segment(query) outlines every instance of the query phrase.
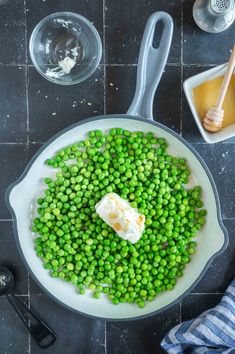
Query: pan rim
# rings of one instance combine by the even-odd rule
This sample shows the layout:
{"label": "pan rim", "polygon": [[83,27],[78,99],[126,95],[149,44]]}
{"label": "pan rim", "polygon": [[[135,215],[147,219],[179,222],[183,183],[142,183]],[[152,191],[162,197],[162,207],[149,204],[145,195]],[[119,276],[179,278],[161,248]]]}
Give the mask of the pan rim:
{"label": "pan rim", "polygon": [[[31,276],[39,287],[48,295],[58,303],[70,310],[81,315],[83,315],[91,319],[103,320],[109,322],[133,321],[141,319],[145,319],[151,316],[157,315],[179,303],[199,282],[203,277],[213,260],[225,251],[229,243],[229,237],[228,232],[223,223],[221,213],[221,209],[219,197],[216,185],[209,169],[202,158],[189,142],[188,142],[177,133],[171,129],[158,122],[139,117],[135,117],[127,114],[111,114],[107,115],[101,115],[88,118],[70,125],[57,133],[44,143],[38,151],[34,155],[28,163],[19,178],[8,186],[5,192],[5,203],[12,217],[13,223],[13,230],[17,248],[22,260]],[[207,175],[211,184],[215,198],[218,223],[224,235],[224,242],[222,247],[208,259],[208,260],[199,276],[187,290],[173,301],[160,309],[148,313],[143,315],[133,317],[121,318],[109,318],[91,315],[76,309],[60,300],[48,290],[44,286],[38,279],[31,269],[25,257],[20,244],[17,226],[17,219],[13,208],[10,203],[10,195],[15,186],[17,186],[26,176],[34,162],[43,151],[55,140],[70,130],[74,128],[93,121],[110,119],[111,118],[120,119],[125,119],[141,121],[160,128],[172,135],[182,143],[193,153],[200,163]]]}

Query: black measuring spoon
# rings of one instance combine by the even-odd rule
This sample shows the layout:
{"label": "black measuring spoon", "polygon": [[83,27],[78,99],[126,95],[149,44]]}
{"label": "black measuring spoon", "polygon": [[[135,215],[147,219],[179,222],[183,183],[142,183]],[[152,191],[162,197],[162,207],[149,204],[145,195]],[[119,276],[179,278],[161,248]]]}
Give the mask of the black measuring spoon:
{"label": "black measuring spoon", "polygon": [[8,268],[0,266],[0,296],[6,295],[6,297],[21,319],[35,340],[42,349],[47,348],[55,342],[56,336],[54,332],[42,321],[34,314],[32,310],[28,309],[24,302],[19,299],[13,292],[14,284],[14,276]]}

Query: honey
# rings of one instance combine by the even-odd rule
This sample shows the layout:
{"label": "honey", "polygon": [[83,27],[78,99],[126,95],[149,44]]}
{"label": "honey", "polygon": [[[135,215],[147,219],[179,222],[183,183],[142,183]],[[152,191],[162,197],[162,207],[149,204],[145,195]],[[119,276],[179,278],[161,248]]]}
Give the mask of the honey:
{"label": "honey", "polygon": [[[193,97],[196,108],[201,120],[203,120],[206,114],[212,106],[215,106],[216,104],[220,89],[223,81],[223,77],[221,76],[203,83],[193,89]],[[235,75],[233,74],[226,94],[222,108],[224,111],[224,117],[222,127],[226,127],[230,125],[235,123]]]}

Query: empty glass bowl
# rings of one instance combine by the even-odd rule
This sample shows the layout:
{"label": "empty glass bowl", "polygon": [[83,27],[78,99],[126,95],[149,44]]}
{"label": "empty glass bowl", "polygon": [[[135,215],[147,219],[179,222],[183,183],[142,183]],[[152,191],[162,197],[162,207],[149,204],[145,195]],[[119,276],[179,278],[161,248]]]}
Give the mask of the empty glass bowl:
{"label": "empty glass bowl", "polygon": [[70,85],[79,83],[91,76],[99,64],[102,53],[102,48],[100,36],[94,26],[84,17],[75,13],[69,12],[59,12],[50,15],[41,20],[32,32],[29,45],[31,59],[38,72],[47,79],[52,82],[63,85]]}

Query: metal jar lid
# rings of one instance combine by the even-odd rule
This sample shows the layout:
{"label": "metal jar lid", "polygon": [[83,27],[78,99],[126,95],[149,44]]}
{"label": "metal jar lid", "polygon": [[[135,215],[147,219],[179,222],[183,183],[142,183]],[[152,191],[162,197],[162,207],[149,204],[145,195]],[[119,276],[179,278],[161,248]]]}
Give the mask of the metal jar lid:
{"label": "metal jar lid", "polygon": [[235,4],[234,0],[196,0],[193,7],[193,16],[196,23],[201,29],[207,32],[214,33],[218,33],[223,31],[227,29],[234,22],[235,16]]}

